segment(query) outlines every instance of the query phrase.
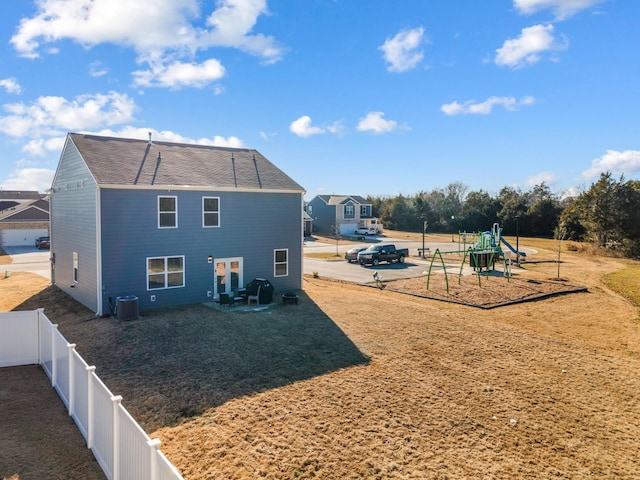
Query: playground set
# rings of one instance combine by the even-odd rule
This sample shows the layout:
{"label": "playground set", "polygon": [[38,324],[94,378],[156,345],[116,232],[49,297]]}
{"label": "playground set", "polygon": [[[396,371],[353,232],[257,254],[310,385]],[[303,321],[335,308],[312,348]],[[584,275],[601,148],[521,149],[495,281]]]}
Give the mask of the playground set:
{"label": "playground set", "polygon": [[[516,255],[518,264],[520,259],[526,257],[526,252],[519,252],[506,240],[502,236],[502,231],[498,223],[494,223],[491,230],[482,232],[458,232],[458,249],[454,251],[443,251],[436,249],[433,255],[429,266],[427,284],[428,289],[434,262],[438,257],[444,273],[447,292],[449,292],[448,278],[443,254],[465,253],[458,274],[458,283],[460,283],[464,266],[468,257],[470,265],[478,275],[478,283],[481,287],[481,275],[484,269],[487,276],[490,270],[495,270],[495,262],[503,261],[504,274],[508,282],[511,276],[512,253]],[[502,244],[506,246],[509,251],[505,252],[502,248]]]}

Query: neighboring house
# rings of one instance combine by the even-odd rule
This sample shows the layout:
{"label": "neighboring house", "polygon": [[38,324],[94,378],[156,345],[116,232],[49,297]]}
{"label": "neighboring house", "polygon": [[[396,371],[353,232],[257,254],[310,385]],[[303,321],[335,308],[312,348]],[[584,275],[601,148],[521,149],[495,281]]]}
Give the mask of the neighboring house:
{"label": "neighboring house", "polygon": [[364,198],[360,196],[332,195],[318,195],[308,202],[307,207],[307,214],[313,219],[314,231],[326,234],[335,234],[336,231],[343,235],[353,235],[357,228],[374,227],[378,233],[382,233],[383,229],[377,218],[372,215],[372,205]]}
{"label": "neighboring house", "polygon": [[302,230],[303,188],[255,150],[126,139],[70,133],[67,137],[53,182],[51,197],[51,231],[52,281],[61,289],[99,315],[108,315],[119,297],[137,296],[140,311],[178,305],[210,302],[224,292],[232,292],[257,278],[269,279],[276,291],[300,289],[302,284]]}
{"label": "neighboring house", "polygon": [[307,211],[303,211],[303,221],[304,225],[303,228],[303,232],[305,237],[311,235],[313,230],[313,221],[311,217],[305,212]]}
{"label": "neighboring house", "polygon": [[[39,192],[12,192],[0,191],[0,204],[3,208],[0,212],[0,246],[34,246],[36,238],[49,235],[49,203]],[[13,196],[13,200],[8,199]]]}

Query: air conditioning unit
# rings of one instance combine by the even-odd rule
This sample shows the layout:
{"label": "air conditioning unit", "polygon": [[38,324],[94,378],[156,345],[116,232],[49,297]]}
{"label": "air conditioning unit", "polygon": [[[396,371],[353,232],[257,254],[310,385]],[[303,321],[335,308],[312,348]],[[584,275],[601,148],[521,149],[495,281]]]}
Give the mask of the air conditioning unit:
{"label": "air conditioning unit", "polygon": [[121,296],[117,297],[116,302],[116,316],[119,321],[127,321],[136,320],[139,318],[138,311],[138,297],[133,295],[127,296]]}

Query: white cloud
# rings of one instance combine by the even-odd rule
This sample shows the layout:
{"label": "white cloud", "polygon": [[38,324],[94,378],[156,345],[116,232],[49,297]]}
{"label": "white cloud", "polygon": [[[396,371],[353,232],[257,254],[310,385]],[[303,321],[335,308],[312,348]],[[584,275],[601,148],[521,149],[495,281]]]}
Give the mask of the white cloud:
{"label": "white cloud", "polygon": [[21,87],[15,78],[6,78],[4,79],[0,79],[0,87],[3,87],[8,93],[15,94],[21,94]]}
{"label": "white cloud", "polygon": [[289,130],[296,135],[304,138],[308,137],[312,135],[321,134],[325,133],[325,129],[311,125],[312,121],[308,115],[303,115],[305,116],[300,117],[291,123],[289,127]]}
{"label": "white cloud", "polygon": [[557,20],[563,20],[595,5],[602,2],[604,0],[514,0],[513,2],[516,9],[520,13],[526,15],[531,15],[543,10],[550,10],[555,16]]}
{"label": "white cloud", "polygon": [[22,151],[27,153],[32,156],[44,157],[51,152],[61,152],[65,142],[66,136],[61,136],[59,137],[54,137],[46,139],[42,138],[33,139],[26,144],[22,149]]}
{"label": "white cloud", "polygon": [[42,168],[26,168],[13,171],[0,185],[3,190],[28,190],[37,191],[43,193],[50,188],[55,172],[54,170]]}
{"label": "white cloud", "polygon": [[185,45],[195,40],[196,31],[189,22],[198,16],[198,6],[196,0],[95,0],[90,2],[85,0],[41,0],[36,3],[37,11],[33,17],[22,19],[18,28],[11,41],[14,47],[21,55],[32,58],[39,56],[38,49],[44,44],[56,42],[63,39],[70,39],[83,45],[89,47],[102,43],[113,43],[133,47],[140,53],[154,48],[159,49],[172,48]]}
{"label": "white cloud", "polygon": [[530,106],[535,103],[535,99],[529,95],[519,100],[513,97],[501,97],[491,96],[483,102],[475,103],[472,99],[461,104],[457,101],[447,104],[441,105],[441,111],[447,115],[452,116],[466,114],[481,114],[486,115],[492,113],[494,107],[501,106],[507,111],[514,111],[523,106]]}
{"label": "white cloud", "polygon": [[384,119],[384,112],[370,112],[367,116],[361,119],[358,124],[357,129],[359,131],[370,131],[376,134],[388,133],[399,127],[396,121]]}
{"label": "white cloud", "polygon": [[386,69],[391,72],[403,72],[415,68],[423,58],[423,54],[419,47],[424,43],[423,37],[424,33],[424,27],[418,27],[414,29],[401,31],[391,39],[387,39],[379,48],[383,53],[384,60],[390,65]]}
{"label": "white cloud", "polygon": [[218,8],[207,18],[207,24],[214,28],[202,35],[201,43],[204,47],[215,46],[222,46],[238,48],[251,54],[262,57],[265,63],[270,64],[280,61],[285,50],[272,37],[261,34],[249,35],[256,23],[259,15],[269,15],[266,0],[217,0]]}
{"label": "white cloud", "polygon": [[581,177],[586,180],[595,180],[603,173],[610,172],[617,175],[622,174],[629,176],[640,173],[640,151],[636,150],[616,151],[618,150],[608,150],[604,155],[593,160],[590,168],[581,173]]}
{"label": "white cloud", "polygon": [[104,129],[95,132],[85,131],[85,133],[123,138],[139,139],[148,140],[149,131],[151,132],[153,141],[163,141],[176,143],[191,144],[225,147],[240,148],[246,147],[240,138],[233,136],[225,137],[219,136],[195,138],[187,137],[172,131],[165,130],[161,131],[151,128],[146,128],[127,126],[118,130]]}
{"label": "white cloud", "polygon": [[93,61],[89,66],[89,74],[93,77],[100,77],[105,75],[108,73],[108,69],[99,61]]}
{"label": "white cloud", "polygon": [[502,47],[496,50],[495,63],[500,66],[507,66],[513,68],[517,68],[536,63],[540,60],[543,53],[550,51],[556,51],[565,49],[569,42],[565,39],[561,42],[556,41],[553,34],[554,26],[550,24],[548,25],[535,25],[531,27],[523,28],[519,37],[515,39],[510,39],[505,41]]}
{"label": "white cloud", "polygon": [[176,61],[167,65],[158,63],[152,64],[149,70],[133,72],[135,86],[150,87],[167,87],[173,89],[177,89],[183,87],[190,87],[201,88],[207,86],[210,82],[221,79],[225,74],[225,69],[218,60],[210,59],[200,64],[192,63],[184,63]]}
{"label": "white cloud", "polygon": [[37,138],[41,136],[54,136],[67,131],[78,131],[110,125],[122,124],[132,120],[136,106],[134,101],[126,95],[114,92],[107,94],[81,95],[70,101],[62,97],[52,96],[39,97],[36,101],[28,105],[23,103],[5,104],[4,109],[10,114],[6,116],[0,116],[0,132],[13,137],[26,137]]}
{"label": "white cloud", "polygon": [[[143,84],[157,86],[200,86],[208,81],[220,78],[222,70],[218,61],[210,60],[199,65],[190,63],[198,51],[205,51],[213,47],[235,48],[261,58],[264,63],[270,64],[281,60],[284,50],[273,37],[252,33],[259,17],[269,14],[265,0],[218,0],[214,11],[203,21],[199,7],[210,3],[193,0],[41,0],[35,3],[38,10],[33,17],[23,19],[10,41],[20,55],[30,58],[38,57],[43,46],[66,39],[74,41],[88,48],[103,43],[117,44],[132,48],[137,52],[139,63],[149,62],[151,67],[142,78]],[[175,58],[187,58],[188,62],[176,61]]]}
{"label": "white cloud", "polygon": [[554,185],[557,181],[557,175],[553,172],[541,172],[527,178],[526,181],[527,186],[531,187],[539,185],[543,183],[548,186]]}
{"label": "white cloud", "polygon": [[333,134],[338,135],[342,135],[345,133],[346,129],[342,121],[336,121],[327,127],[327,131]]}

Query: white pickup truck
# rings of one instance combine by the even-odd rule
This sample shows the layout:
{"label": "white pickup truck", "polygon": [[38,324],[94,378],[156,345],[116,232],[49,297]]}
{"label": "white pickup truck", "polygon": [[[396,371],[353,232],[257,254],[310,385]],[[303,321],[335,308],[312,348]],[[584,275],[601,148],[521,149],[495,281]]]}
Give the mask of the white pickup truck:
{"label": "white pickup truck", "polygon": [[378,230],[374,227],[361,227],[363,228],[358,228],[355,230],[355,234],[358,235],[376,235]]}

